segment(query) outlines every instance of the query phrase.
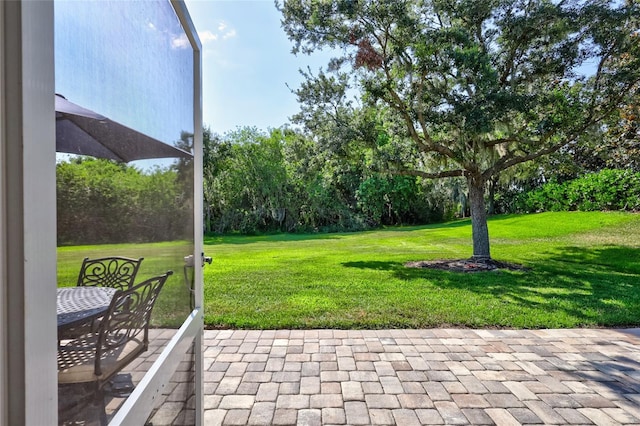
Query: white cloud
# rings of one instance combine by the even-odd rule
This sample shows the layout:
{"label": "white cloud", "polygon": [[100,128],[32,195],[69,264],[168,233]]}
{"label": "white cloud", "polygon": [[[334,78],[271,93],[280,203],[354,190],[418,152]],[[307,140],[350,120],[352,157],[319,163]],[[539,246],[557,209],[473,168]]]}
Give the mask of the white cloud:
{"label": "white cloud", "polygon": [[207,30],[198,33],[203,44],[207,42],[211,42],[219,40],[225,40],[236,37],[237,33],[235,28],[231,27],[226,21],[220,21],[215,31]]}
{"label": "white cloud", "polygon": [[[227,40],[236,37],[237,35],[235,28],[231,27],[225,22],[221,21],[215,30],[207,30],[199,31],[198,34],[200,40],[203,46],[222,40]],[[189,41],[185,34],[181,34],[179,35],[174,35],[171,39],[171,47],[175,49],[183,49],[191,47]]]}
{"label": "white cloud", "polygon": [[236,30],[235,28],[228,26],[230,25],[226,22],[222,21],[218,23],[217,32],[221,37],[224,40],[235,37],[237,35]]}
{"label": "white cloud", "polygon": [[222,38],[225,40],[230,38],[234,38],[237,34],[235,29],[230,29],[223,34]]}
{"label": "white cloud", "polygon": [[191,45],[186,35],[184,34],[180,34],[180,35],[172,37],[171,40],[171,47],[175,49],[182,49],[189,48]]}
{"label": "white cloud", "polygon": [[219,37],[218,34],[215,34],[209,30],[204,31],[198,32],[199,37],[202,43],[204,44],[218,40]]}

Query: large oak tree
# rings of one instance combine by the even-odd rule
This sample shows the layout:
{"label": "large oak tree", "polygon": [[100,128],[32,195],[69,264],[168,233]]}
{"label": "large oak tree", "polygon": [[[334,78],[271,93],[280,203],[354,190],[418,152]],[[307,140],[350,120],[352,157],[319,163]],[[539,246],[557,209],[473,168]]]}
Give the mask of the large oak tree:
{"label": "large oak tree", "polygon": [[[319,124],[319,118],[343,121],[347,86],[361,94],[361,108],[384,130],[385,138],[400,144],[410,142],[415,157],[390,164],[390,172],[431,178],[464,177],[468,185],[472,221],[473,259],[489,261],[491,257],[484,195],[487,184],[506,169],[551,153],[580,140],[581,135],[595,126],[604,126],[611,114],[638,99],[640,75],[640,10],[637,1],[566,0],[285,0],[275,2],[283,16],[282,25],[293,45],[293,53],[330,49],[337,55],[327,69],[316,74],[305,72],[306,82],[296,91],[302,108],[298,118],[312,129]],[[379,133],[376,142],[381,147]]]}

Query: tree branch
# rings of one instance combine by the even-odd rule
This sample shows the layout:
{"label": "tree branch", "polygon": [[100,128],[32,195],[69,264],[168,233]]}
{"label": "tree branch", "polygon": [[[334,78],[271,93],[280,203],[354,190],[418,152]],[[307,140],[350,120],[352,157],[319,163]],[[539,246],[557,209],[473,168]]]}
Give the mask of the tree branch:
{"label": "tree branch", "polygon": [[467,171],[459,169],[461,170],[451,170],[439,172],[429,173],[417,170],[405,170],[391,171],[391,173],[396,175],[411,176],[415,176],[424,178],[429,179],[437,179],[451,177],[460,177],[465,176],[466,172]]}
{"label": "tree branch", "polygon": [[484,144],[485,147],[491,147],[505,143],[516,142],[520,142],[523,140],[522,139],[515,137],[510,137],[508,138],[501,138],[489,141],[485,141]]}

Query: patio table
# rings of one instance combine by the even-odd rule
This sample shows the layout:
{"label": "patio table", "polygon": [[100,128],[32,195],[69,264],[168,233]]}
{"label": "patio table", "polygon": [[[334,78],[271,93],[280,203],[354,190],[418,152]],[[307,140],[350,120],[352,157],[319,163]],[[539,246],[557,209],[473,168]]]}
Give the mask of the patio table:
{"label": "patio table", "polygon": [[57,289],[57,317],[58,333],[65,330],[72,328],[103,316],[106,312],[117,289],[109,287],[81,286],[75,287],[66,287]]}

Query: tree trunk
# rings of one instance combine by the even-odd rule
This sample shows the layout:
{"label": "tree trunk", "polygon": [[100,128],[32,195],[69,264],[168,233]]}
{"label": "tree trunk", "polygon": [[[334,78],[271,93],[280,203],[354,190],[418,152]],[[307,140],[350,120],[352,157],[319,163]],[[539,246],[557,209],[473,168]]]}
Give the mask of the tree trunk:
{"label": "tree trunk", "polygon": [[487,222],[487,215],[484,196],[485,182],[482,178],[472,176],[467,179],[468,184],[470,207],[472,226],[473,252],[472,258],[477,261],[487,261],[491,259],[488,229]]}

